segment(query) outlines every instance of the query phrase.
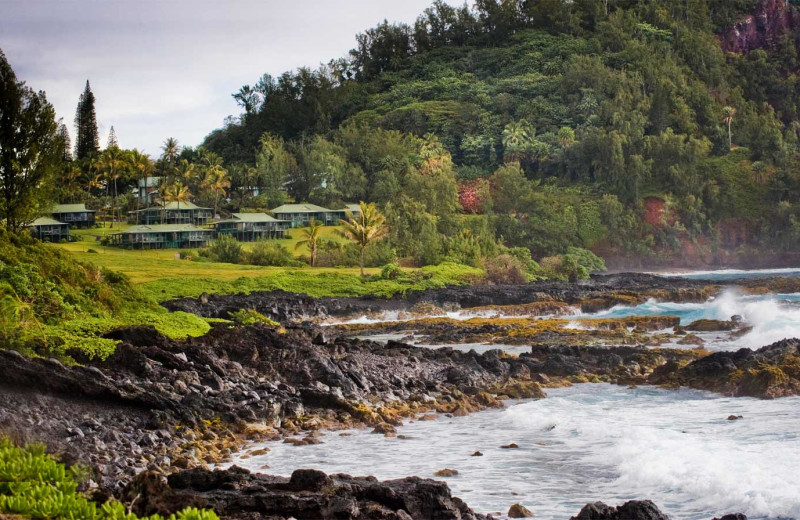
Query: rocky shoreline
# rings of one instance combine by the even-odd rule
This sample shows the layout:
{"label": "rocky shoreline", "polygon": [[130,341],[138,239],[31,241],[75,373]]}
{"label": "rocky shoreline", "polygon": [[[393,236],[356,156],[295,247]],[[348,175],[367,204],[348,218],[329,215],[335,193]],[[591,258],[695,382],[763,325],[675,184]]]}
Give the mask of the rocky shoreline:
{"label": "rocky shoreline", "polygon": [[[175,304],[210,316],[263,303],[257,309],[282,319],[285,326],[215,324],[207,335],[182,341],[169,340],[148,327],[119,330],[109,336],[121,342],[115,353],[105,360],[77,359],[73,366],[51,359],[28,359],[12,351],[0,350],[0,433],[20,442],[43,441],[67,463],[82,463],[93,469],[89,486],[98,498],[110,492],[141,513],[171,513],[187,505],[215,508],[222,518],[485,518],[451,496],[446,484],[414,477],[381,483],[373,479],[305,472],[288,479],[248,473],[244,470],[210,471],[206,465],[226,461],[248,441],[279,440],[299,445],[325,442],[320,430],[363,427],[393,437],[395,426],[428,413],[463,415],[491,407],[502,407],[506,398],[543,398],[547,387],[601,381],[625,385],[650,384],[693,387],[729,394],[772,398],[800,394],[800,341],[788,340],[757,350],[710,354],[701,350],[645,348],[641,346],[533,345],[530,351],[514,357],[496,349],[481,353],[417,347],[396,341],[382,343],[348,337],[306,321],[311,312],[342,315],[374,305],[377,300],[331,299],[309,304],[307,298],[278,292],[220,298]],[[499,290],[494,301],[486,288],[450,288],[384,304],[398,309],[423,303],[437,305],[452,297],[461,305],[520,305],[558,295],[564,302],[613,301],[628,291],[637,294],[665,291],[687,298],[700,298],[708,289],[704,283],[667,280],[654,285],[636,275],[623,289],[617,276],[574,287],[562,284]],[[627,509],[599,506],[582,511],[576,519],[629,519]],[[640,519],[661,518],[642,505]]]}

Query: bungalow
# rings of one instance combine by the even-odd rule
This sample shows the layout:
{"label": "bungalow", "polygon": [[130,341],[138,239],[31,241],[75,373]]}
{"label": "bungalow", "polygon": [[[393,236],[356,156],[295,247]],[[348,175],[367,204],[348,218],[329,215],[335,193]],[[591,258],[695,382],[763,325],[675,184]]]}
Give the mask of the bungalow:
{"label": "bungalow", "polygon": [[205,208],[199,207],[190,202],[170,202],[162,206],[158,206],[130,212],[130,220],[141,225],[164,224],[192,224],[196,226],[205,224],[214,217],[212,208]]}
{"label": "bungalow", "polygon": [[69,240],[70,236],[69,231],[69,225],[49,217],[41,217],[34,220],[28,227],[32,236],[42,241],[57,242],[64,240]]}
{"label": "bungalow", "polygon": [[200,228],[190,224],[155,224],[151,225],[138,225],[121,232],[110,235],[111,244],[132,249],[194,248],[205,247],[213,238],[214,231],[210,229]]}
{"label": "bungalow", "polygon": [[[280,220],[289,221],[292,228],[303,227],[307,227],[312,219],[322,222],[323,225],[328,226],[338,225],[339,221],[346,218],[346,209],[332,210],[312,204],[286,204],[272,210],[273,215]],[[346,208],[355,214],[360,212],[359,206],[355,204],[348,204]]]}
{"label": "bungalow", "polygon": [[148,205],[154,204],[159,194],[159,188],[163,181],[163,177],[156,176],[152,177],[142,178],[137,181],[137,188],[134,190],[139,200],[139,204]]}
{"label": "bungalow", "polygon": [[278,220],[264,213],[233,213],[231,218],[219,221],[213,224],[215,228],[217,235],[228,234],[233,236],[240,241],[253,241],[261,239],[274,238],[283,238],[286,229],[291,222]]}
{"label": "bungalow", "polygon": [[51,210],[52,218],[76,228],[90,228],[95,226],[96,211],[87,209],[85,204],[57,204]]}

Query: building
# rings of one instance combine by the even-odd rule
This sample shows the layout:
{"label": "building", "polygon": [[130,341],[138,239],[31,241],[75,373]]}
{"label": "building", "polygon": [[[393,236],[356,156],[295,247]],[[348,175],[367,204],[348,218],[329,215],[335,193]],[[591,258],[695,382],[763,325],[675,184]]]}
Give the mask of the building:
{"label": "building", "polygon": [[[275,218],[280,220],[289,221],[291,228],[304,227],[308,227],[311,219],[317,220],[326,226],[338,225],[339,221],[346,218],[346,209],[332,210],[312,204],[285,204],[271,211]],[[348,204],[347,209],[349,209],[355,214],[360,212],[359,208],[357,204]]]}
{"label": "building", "polygon": [[68,241],[70,237],[69,230],[69,225],[49,217],[39,217],[26,227],[29,228],[31,235],[40,240],[44,241],[55,242]]}
{"label": "building", "polygon": [[85,204],[57,204],[51,210],[51,215],[54,220],[65,223],[74,228],[90,228],[95,226],[96,222],[96,211],[87,209]]}
{"label": "building", "polygon": [[116,233],[110,235],[112,244],[123,247],[134,249],[194,248],[206,247],[213,238],[214,230],[198,227],[191,224],[154,224],[152,225],[138,225],[124,231]]}
{"label": "building", "polygon": [[210,208],[205,208],[199,207],[190,202],[170,202],[162,206],[158,206],[130,212],[130,220],[135,223],[141,225],[166,224],[192,224],[196,226],[207,224],[213,217],[213,210]]}
{"label": "building", "polygon": [[261,239],[266,239],[283,238],[285,231],[289,226],[290,222],[276,219],[264,213],[233,213],[231,218],[219,221],[213,224],[218,235],[226,234],[234,236],[237,240],[250,242]]}
{"label": "building", "polygon": [[164,178],[162,177],[156,176],[154,177],[140,178],[137,182],[136,194],[141,205],[151,205],[155,203],[159,195],[159,188]]}

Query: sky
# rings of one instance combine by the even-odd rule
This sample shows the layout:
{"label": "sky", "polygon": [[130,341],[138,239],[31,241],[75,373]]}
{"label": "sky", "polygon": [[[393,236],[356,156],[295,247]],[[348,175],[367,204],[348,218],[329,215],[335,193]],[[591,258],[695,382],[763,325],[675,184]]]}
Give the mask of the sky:
{"label": "sky", "polygon": [[88,78],[94,93],[102,147],[112,125],[122,148],[139,148],[154,157],[160,155],[162,142],[168,137],[176,137],[181,145],[197,146],[210,131],[222,126],[226,117],[241,112],[230,95],[245,84],[253,84],[264,72],[274,75],[303,66],[314,67],[343,56],[355,45],[355,34],[386,20],[411,23],[433,0],[4,0],[0,0],[0,46],[18,77],[36,90],[43,90],[74,138],[73,121],[78,100]]}

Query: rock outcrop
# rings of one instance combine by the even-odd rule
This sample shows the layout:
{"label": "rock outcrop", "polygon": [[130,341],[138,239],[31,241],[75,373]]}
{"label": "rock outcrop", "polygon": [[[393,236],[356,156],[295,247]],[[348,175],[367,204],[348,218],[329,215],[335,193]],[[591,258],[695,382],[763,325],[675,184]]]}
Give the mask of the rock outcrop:
{"label": "rock outcrop", "polygon": [[759,0],[755,8],[751,14],[738,21],[731,27],[723,32],[721,36],[723,50],[729,52],[746,53],[756,49],[770,49],[775,47],[785,35],[790,35],[796,43],[800,43],[800,35],[797,30],[800,26],[800,13],[795,7],[785,0]]}
{"label": "rock outcrop", "polygon": [[235,467],[225,471],[218,470],[212,471],[198,468],[177,473],[165,478],[154,473],[144,473],[137,476],[125,490],[125,497],[134,503],[133,511],[140,515],[160,514],[168,515],[188,506],[211,508],[223,519],[270,520],[297,519],[386,520],[434,519],[441,520],[485,520],[489,517],[474,512],[459,499],[452,496],[447,485],[442,482],[414,477],[381,482],[373,477],[353,477],[341,474],[330,475],[314,470],[296,470],[290,478],[253,474],[243,469]]}

